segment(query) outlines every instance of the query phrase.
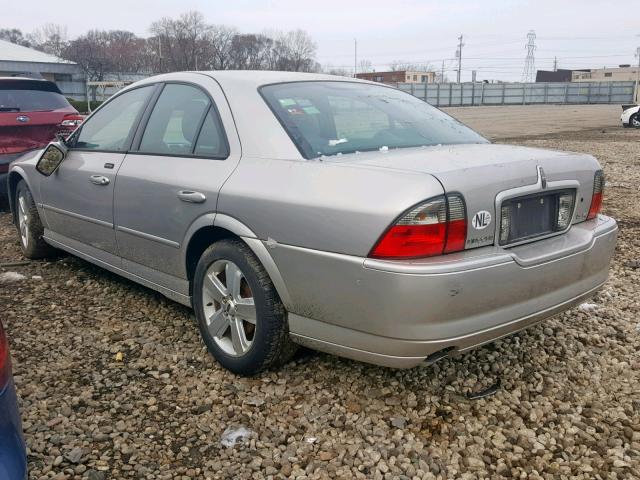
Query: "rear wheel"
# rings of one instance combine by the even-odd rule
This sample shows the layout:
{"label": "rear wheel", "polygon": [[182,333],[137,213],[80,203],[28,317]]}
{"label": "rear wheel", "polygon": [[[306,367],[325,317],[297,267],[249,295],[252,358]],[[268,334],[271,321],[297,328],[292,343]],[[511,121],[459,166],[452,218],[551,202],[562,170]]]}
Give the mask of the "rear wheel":
{"label": "rear wheel", "polygon": [[17,186],[15,197],[16,224],[19,234],[21,248],[25,257],[32,259],[37,259],[50,257],[56,255],[56,250],[45,242],[43,238],[44,228],[42,224],[34,201],[30,191],[24,180],[20,180]]}
{"label": "rear wheel", "polygon": [[201,334],[210,352],[222,366],[237,374],[253,375],[286,362],[295,353],[295,346],[289,337],[285,309],[266,271],[250,249],[241,240],[231,239],[217,242],[208,248],[201,257],[194,276],[193,303]]}
{"label": "rear wheel", "polygon": [[636,113],[630,117],[629,124],[632,127],[636,128],[640,128],[640,113]]}

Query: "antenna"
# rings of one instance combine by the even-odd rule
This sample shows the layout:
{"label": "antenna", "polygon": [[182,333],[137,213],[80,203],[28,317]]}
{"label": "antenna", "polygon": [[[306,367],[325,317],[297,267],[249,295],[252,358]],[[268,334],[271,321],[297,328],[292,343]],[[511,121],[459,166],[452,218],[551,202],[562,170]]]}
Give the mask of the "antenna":
{"label": "antenna", "polygon": [[534,30],[530,30],[527,35],[528,43],[524,46],[527,50],[527,54],[524,68],[521,80],[523,82],[533,82],[535,79],[535,59],[534,54],[536,47],[535,43],[536,35]]}

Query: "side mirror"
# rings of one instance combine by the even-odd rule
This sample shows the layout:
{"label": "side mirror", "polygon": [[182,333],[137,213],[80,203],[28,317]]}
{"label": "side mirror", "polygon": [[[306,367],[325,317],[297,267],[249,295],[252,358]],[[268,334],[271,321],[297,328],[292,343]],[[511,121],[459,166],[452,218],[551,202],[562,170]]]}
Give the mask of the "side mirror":
{"label": "side mirror", "polygon": [[36,170],[45,176],[49,176],[54,173],[65,158],[67,150],[65,145],[60,142],[51,142],[45,149],[36,165]]}

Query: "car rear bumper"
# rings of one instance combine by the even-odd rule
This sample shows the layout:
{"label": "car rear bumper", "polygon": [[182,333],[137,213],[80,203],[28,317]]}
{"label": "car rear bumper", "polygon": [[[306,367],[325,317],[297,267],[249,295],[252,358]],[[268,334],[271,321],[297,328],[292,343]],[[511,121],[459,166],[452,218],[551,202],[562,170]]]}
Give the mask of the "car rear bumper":
{"label": "car rear bumper", "polygon": [[617,234],[617,223],[611,218],[601,216],[593,220],[574,225],[566,234],[511,248],[488,247],[417,261],[379,261],[280,245],[271,251],[291,298],[289,309],[289,328],[295,341],[316,349],[371,363],[401,368],[418,365],[431,355],[444,349],[463,351],[512,333],[569,308],[591,295],[606,281]]}
{"label": "car rear bumper", "polygon": [[26,449],[22,434],[20,418],[18,410],[15,388],[12,381],[0,394],[0,479],[23,479],[27,478],[27,464]]}

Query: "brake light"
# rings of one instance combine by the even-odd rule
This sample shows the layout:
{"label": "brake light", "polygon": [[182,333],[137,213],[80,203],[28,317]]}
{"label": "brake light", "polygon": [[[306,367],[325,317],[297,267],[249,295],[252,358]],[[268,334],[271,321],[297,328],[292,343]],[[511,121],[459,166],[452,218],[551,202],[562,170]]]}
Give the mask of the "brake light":
{"label": "brake light", "polygon": [[604,174],[602,170],[595,171],[594,180],[594,186],[592,198],[589,211],[587,216],[587,220],[595,218],[600,212],[602,206],[603,198],[603,193],[605,181]]}
{"label": "brake light", "polygon": [[458,194],[450,194],[446,197],[441,196],[431,199],[415,207],[403,216],[382,235],[370,253],[370,257],[389,259],[402,259],[428,257],[463,250],[466,240],[466,211],[462,196]]}
{"label": "brake light", "polygon": [[68,114],[63,117],[62,123],[61,121],[60,126],[65,127],[74,127],[74,128],[81,124],[84,118],[83,116],[76,114]]}
{"label": "brake light", "polygon": [[6,334],[1,324],[0,325],[0,391],[2,391],[8,383],[10,374],[10,360],[8,347],[8,343],[7,339]]}

